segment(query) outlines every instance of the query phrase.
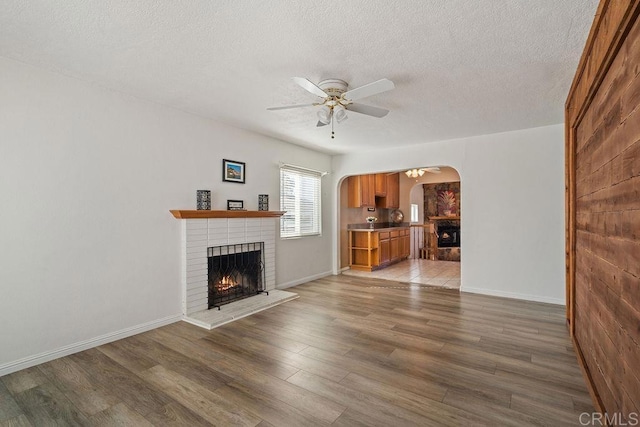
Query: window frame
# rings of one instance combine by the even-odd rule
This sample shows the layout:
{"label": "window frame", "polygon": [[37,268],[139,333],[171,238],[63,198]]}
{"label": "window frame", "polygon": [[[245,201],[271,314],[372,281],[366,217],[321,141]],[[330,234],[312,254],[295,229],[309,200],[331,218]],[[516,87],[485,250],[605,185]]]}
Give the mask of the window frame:
{"label": "window frame", "polygon": [[[285,211],[280,220],[280,236],[281,240],[298,239],[308,237],[322,236],[322,179],[323,173],[319,171],[293,165],[280,165],[280,210]],[[300,206],[304,201],[301,187],[294,195],[295,210],[291,213],[290,203],[292,197],[286,193],[285,182],[285,173],[292,177],[301,181],[305,179],[313,179],[315,188],[311,199],[306,201],[306,203],[314,203],[310,213]],[[311,227],[311,231],[304,231],[306,227],[303,225],[305,212],[316,225]],[[291,214],[295,215],[294,232],[289,231],[291,218]],[[302,186],[302,181],[297,183]]]}

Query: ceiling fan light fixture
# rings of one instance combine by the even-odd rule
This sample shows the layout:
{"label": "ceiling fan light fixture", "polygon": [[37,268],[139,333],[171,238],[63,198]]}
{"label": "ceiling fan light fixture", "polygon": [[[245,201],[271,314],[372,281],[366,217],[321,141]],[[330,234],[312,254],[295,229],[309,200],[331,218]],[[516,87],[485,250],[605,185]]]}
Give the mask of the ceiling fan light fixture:
{"label": "ceiling fan light fixture", "polygon": [[334,105],[333,112],[334,116],[337,122],[340,123],[348,118],[345,107],[343,105],[339,104],[335,106]]}
{"label": "ceiling fan light fixture", "polygon": [[331,119],[331,110],[328,106],[324,106],[318,111],[317,115],[320,122],[326,125],[330,123]]}
{"label": "ceiling fan light fixture", "polygon": [[408,170],[404,173],[410,178],[415,178],[420,177],[424,175],[425,171],[424,169],[411,169],[409,170]]}

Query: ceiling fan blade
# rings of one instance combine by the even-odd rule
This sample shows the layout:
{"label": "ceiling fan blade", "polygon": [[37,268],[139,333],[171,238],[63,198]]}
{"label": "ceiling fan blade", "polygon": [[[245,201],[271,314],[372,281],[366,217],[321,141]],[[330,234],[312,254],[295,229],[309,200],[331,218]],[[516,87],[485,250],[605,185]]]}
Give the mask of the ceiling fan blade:
{"label": "ceiling fan blade", "polygon": [[382,79],[375,82],[370,83],[348,91],[343,94],[342,97],[349,100],[355,100],[363,98],[387,91],[395,88],[394,83],[387,79]]}
{"label": "ceiling fan blade", "polygon": [[351,111],[371,116],[379,118],[386,116],[389,112],[389,110],[377,107],[361,104],[353,103],[349,104],[345,107],[347,111]]}
{"label": "ceiling fan blade", "polygon": [[316,126],[319,127],[325,126],[329,124],[330,123],[324,123],[320,121],[319,120]]}
{"label": "ceiling fan blade", "polygon": [[319,87],[307,79],[300,77],[293,77],[292,79],[299,85],[306,90],[313,94],[322,98],[330,96],[326,93]]}
{"label": "ceiling fan blade", "polygon": [[426,168],[423,168],[423,170],[430,173],[439,174],[441,173],[441,171],[439,167],[430,167]]}
{"label": "ceiling fan blade", "polygon": [[298,105],[293,105],[277,107],[270,107],[266,109],[268,110],[280,110],[298,108],[311,106],[318,105],[316,104],[296,104]]}

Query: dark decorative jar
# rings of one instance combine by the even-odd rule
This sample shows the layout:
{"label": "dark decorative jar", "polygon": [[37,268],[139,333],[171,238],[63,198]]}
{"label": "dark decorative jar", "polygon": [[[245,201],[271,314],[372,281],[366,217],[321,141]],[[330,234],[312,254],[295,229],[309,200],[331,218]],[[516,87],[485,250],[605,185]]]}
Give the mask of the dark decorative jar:
{"label": "dark decorative jar", "polygon": [[197,190],[197,210],[211,210],[211,191],[209,190]]}

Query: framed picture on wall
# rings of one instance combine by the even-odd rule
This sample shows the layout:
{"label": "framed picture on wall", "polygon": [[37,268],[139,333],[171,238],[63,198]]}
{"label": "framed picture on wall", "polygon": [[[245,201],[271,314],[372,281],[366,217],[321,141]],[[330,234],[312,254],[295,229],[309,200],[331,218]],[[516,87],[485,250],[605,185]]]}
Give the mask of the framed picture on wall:
{"label": "framed picture on wall", "polygon": [[449,216],[456,215],[457,206],[455,194],[452,190],[437,190],[437,198],[438,216]]}
{"label": "framed picture on wall", "polygon": [[223,181],[241,183],[245,184],[245,163],[226,159],[223,159]]}
{"label": "framed picture on wall", "polygon": [[243,200],[227,200],[227,210],[244,210],[244,204]]}

